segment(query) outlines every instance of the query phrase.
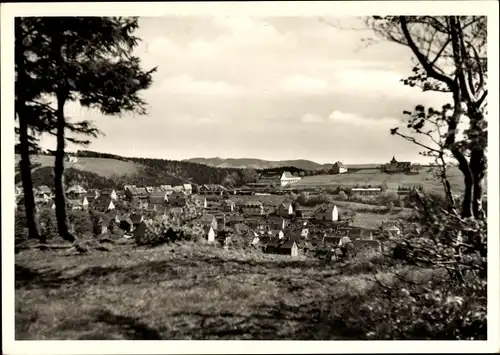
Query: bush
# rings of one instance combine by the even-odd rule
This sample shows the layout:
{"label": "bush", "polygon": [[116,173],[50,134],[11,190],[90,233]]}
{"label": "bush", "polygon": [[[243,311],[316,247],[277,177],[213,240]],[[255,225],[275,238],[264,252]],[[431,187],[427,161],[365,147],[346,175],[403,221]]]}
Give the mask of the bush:
{"label": "bush", "polygon": [[347,194],[343,191],[341,190],[336,197],[339,201],[346,201],[347,199]]}
{"label": "bush", "polygon": [[70,231],[74,226],[74,231],[77,235],[79,237],[93,233],[93,225],[92,221],[88,212],[84,211],[68,211],[68,220]]}
{"label": "bush", "polygon": [[[443,208],[443,201],[440,197],[426,195],[416,192],[413,198],[416,211],[415,220],[420,227],[406,231],[404,240],[397,241],[395,249],[389,248],[390,252],[397,249],[399,258],[405,264],[417,267],[421,270],[443,270],[445,277],[438,282],[425,285],[407,281],[398,290],[393,287],[385,289],[388,297],[374,299],[365,306],[369,309],[370,324],[378,325],[371,336],[380,339],[442,339],[465,340],[486,338],[486,310],[487,230],[487,220],[463,219],[455,213],[446,212]],[[366,331],[371,332],[367,327]]]}
{"label": "bush", "polygon": [[[473,286],[450,288],[446,283],[438,282],[430,282],[419,284],[413,284],[402,282],[397,282],[389,286],[383,284],[367,295],[355,297],[345,308],[333,317],[342,319],[345,327],[362,339],[393,340],[446,340],[485,340],[487,332],[486,291],[486,282],[481,280],[475,280]],[[385,297],[380,297],[381,292]]]}

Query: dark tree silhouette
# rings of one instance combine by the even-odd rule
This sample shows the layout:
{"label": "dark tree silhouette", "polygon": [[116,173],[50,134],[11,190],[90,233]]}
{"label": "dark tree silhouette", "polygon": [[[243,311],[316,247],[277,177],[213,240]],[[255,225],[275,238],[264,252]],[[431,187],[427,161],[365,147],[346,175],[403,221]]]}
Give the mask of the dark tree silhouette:
{"label": "dark tree silhouette", "polygon": [[[156,68],[145,72],[141,69],[139,59],[131,54],[140,40],[132,34],[138,27],[138,18],[84,17],[45,17],[35,19],[36,24],[32,29],[38,34],[29,49],[35,59],[32,69],[27,75],[37,73],[43,76],[42,84],[38,89],[45,99],[44,106],[54,124],[50,133],[57,135],[57,147],[55,156],[54,177],[56,211],[59,235],[69,241],[74,241],[74,237],[68,230],[63,182],[65,149],[66,141],[78,144],[88,145],[89,141],[65,135],[67,131],[75,134],[97,136],[100,132],[90,121],[71,122],[69,117],[65,117],[64,108],[68,102],[77,101],[83,106],[97,109],[108,115],[119,115],[125,112],[146,113],[146,102],[138,96],[140,91],[148,88],[152,82],[152,75]],[[25,18],[19,21],[30,21]],[[55,109],[50,105],[55,103]]]}

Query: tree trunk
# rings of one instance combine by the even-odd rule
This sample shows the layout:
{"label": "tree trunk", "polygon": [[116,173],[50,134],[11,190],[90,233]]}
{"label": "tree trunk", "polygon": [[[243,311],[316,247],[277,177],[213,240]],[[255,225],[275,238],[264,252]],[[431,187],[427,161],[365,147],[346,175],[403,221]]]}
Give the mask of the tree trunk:
{"label": "tree trunk", "polygon": [[36,207],[34,198],[32,177],[31,174],[31,167],[28,136],[28,127],[25,104],[17,102],[16,105],[16,110],[18,114],[19,120],[20,148],[21,159],[19,163],[23,189],[24,191],[24,202],[26,213],[27,226],[29,233],[29,237],[35,239],[39,239],[41,243],[46,243],[45,237],[40,234],[35,217],[35,209]]}
{"label": "tree trunk", "polygon": [[64,167],[65,147],[65,133],[66,123],[64,115],[64,106],[66,98],[58,94],[57,103],[58,104],[57,111],[57,144],[54,169],[55,200],[58,231],[59,235],[64,239],[70,242],[74,242],[75,240],[74,236],[70,234],[68,227],[67,220],[64,189],[63,182]]}
{"label": "tree trunk", "polygon": [[452,153],[455,158],[459,163],[459,168],[462,173],[464,177],[464,184],[465,189],[462,204],[461,213],[461,217],[464,218],[473,217],[472,205],[472,201],[474,181],[473,175],[470,168],[468,163],[465,157],[458,149],[454,144],[451,148]]}
{"label": "tree trunk", "polygon": [[485,160],[485,155],[483,150],[473,150],[471,153],[471,157],[470,166],[473,178],[472,208],[473,215],[476,219],[480,219],[484,218],[484,211],[482,207],[482,202],[484,187],[484,179],[486,167]]}
{"label": "tree trunk", "polygon": [[472,107],[469,111],[471,131],[472,138],[474,138],[475,144],[471,149],[470,164],[469,163],[474,182],[473,186],[472,205],[473,214],[476,219],[480,219],[484,218],[484,211],[482,206],[482,202],[484,187],[484,182],[487,166],[487,159],[485,154],[485,150],[487,145],[487,133],[484,128],[480,128],[480,124],[484,123],[484,116],[478,108]]}
{"label": "tree trunk", "polygon": [[463,198],[461,214],[461,217],[464,218],[472,217],[473,216],[472,207],[472,199],[473,181],[471,177],[472,176],[466,175],[464,178],[465,189]]}

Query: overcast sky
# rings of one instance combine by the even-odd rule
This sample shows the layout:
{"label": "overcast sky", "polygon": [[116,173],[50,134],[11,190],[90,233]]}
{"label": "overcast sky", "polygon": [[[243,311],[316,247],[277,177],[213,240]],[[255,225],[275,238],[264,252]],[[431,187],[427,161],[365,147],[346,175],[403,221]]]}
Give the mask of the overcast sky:
{"label": "overcast sky", "polygon": [[[293,17],[259,18],[160,17],[141,19],[137,34],[143,40],[137,52],[146,68],[158,66],[153,85],[144,95],[150,106],[148,116],[114,118],[68,106],[68,115],[77,119],[82,117],[93,120],[106,136],[95,139],[88,149],[128,156],[180,159],[195,157],[247,157],[273,160],[308,159],[323,163],[342,161],[348,164],[387,162],[394,154],[398,160],[422,161],[418,154],[419,148],[389,134],[389,129],[400,124],[402,110],[412,108],[418,103],[441,105],[443,98],[406,87],[399,80],[411,73],[412,63],[410,49],[384,41],[368,47],[361,40],[373,35],[369,32],[350,29],[363,26],[356,18],[328,19],[329,25],[317,18]],[[44,139],[44,147],[55,148],[54,140]]]}

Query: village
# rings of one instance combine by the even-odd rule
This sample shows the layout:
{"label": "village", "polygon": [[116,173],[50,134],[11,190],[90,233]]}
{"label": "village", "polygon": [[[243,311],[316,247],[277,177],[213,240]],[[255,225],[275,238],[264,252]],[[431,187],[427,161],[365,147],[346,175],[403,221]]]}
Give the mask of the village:
{"label": "village", "polygon": [[[203,185],[190,184],[150,186],[125,185],[122,189],[86,189],[79,185],[68,186],[65,192],[67,209],[71,211],[98,212],[107,217],[94,221],[93,235],[104,235],[118,231],[125,239],[141,239],[150,228],[154,218],[166,218],[167,214],[177,213],[182,216],[184,224],[200,226],[203,231],[203,239],[208,243],[228,249],[234,244],[243,244],[266,253],[287,255],[294,257],[299,255],[322,256],[326,254],[335,259],[347,256],[346,244],[350,244],[356,252],[367,248],[382,252],[380,235],[399,237],[401,230],[394,221],[385,221],[377,228],[365,228],[353,225],[350,211],[343,210],[334,203],[321,203],[316,206],[303,207],[288,196],[294,192],[317,197],[319,189],[294,187],[302,178],[284,170],[281,175],[262,174],[256,182],[242,188],[227,188],[219,184]],[[37,210],[48,209],[55,210],[54,193],[48,186],[39,186],[33,189]],[[382,195],[382,187],[349,187],[349,195],[364,196]],[[16,209],[24,204],[22,190],[16,186]],[[334,166],[338,174],[346,173],[347,169],[338,161]],[[398,196],[408,194],[411,189],[402,187],[397,191]],[[239,238],[239,243],[233,243],[235,238]],[[74,225],[69,226],[74,230]]]}

